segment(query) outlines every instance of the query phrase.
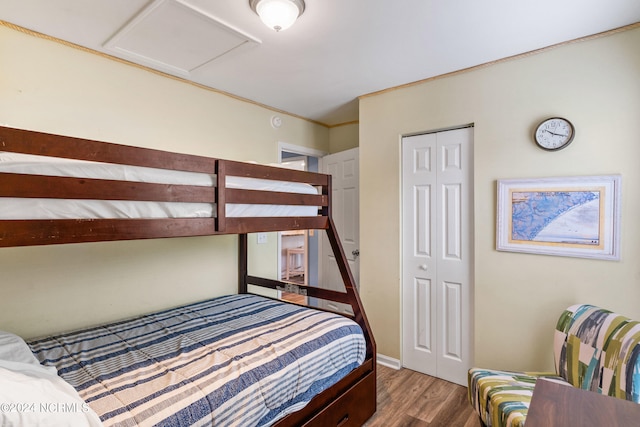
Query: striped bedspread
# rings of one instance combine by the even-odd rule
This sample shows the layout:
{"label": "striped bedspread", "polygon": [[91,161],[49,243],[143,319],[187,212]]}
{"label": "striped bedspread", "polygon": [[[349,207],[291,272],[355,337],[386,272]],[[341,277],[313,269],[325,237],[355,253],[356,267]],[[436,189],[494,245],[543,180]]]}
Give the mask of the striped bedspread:
{"label": "striped bedspread", "polygon": [[56,367],[60,376],[77,389],[80,395],[100,417],[105,426],[197,426],[201,425],[230,426],[267,426],[288,414],[302,408],[316,394],[333,384],[365,360],[365,343],[360,326],[344,317],[251,295],[230,295],[116,323],[28,342],[35,355],[43,364]]}

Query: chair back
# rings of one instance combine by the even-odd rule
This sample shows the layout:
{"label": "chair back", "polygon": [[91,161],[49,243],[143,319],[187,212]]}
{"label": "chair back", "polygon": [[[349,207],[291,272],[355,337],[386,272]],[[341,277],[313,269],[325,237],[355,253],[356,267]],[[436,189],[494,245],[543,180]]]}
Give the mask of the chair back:
{"label": "chair back", "polygon": [[635,402],[640,404],[640,322],[592,305],[573,305],[565,310],[558,320],[554,340],[554,354],[557,374],[576,387]]}

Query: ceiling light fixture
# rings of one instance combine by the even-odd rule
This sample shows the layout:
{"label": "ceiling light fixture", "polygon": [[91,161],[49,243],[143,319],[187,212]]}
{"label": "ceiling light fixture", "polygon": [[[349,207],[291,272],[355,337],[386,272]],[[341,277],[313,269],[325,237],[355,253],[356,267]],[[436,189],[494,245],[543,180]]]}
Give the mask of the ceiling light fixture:
{"label": "ceiling light fixture", "polygon": [[265,25],[277,32],[285,30],[290,27],[305,10],[305,4],[303,0],[249,0],[251,9],[257,14]]}

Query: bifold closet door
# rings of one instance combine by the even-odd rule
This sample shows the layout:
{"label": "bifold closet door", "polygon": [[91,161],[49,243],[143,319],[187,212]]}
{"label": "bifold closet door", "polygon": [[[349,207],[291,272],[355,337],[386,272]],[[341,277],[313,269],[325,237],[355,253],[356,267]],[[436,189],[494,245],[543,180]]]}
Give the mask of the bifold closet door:
{"label": "bifold closet door", "polygon": [[471,362],[472,334],[471,313],[473,253],[472,231],[473,193],[472,155],[473,127],[406,137],[402,141],[403,232],[402,273],[403,352],[402,360],[405,367],[463,385],[467,383],[466,374]]}

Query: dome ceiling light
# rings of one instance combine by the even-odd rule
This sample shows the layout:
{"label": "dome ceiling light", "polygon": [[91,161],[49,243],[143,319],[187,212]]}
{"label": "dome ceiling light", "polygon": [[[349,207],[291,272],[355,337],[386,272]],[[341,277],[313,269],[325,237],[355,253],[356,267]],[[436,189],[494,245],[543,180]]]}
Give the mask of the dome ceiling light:
{"label": "dome ceiling light", "polygon": [[305,4],[303,0],[249,0],[251,9],[257,14],[265,25],[277,32],[285,30],[295,23],[296,19],[305,11]]}

